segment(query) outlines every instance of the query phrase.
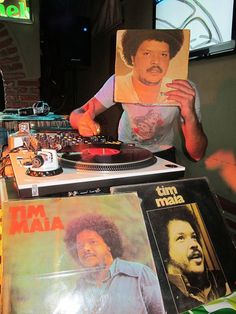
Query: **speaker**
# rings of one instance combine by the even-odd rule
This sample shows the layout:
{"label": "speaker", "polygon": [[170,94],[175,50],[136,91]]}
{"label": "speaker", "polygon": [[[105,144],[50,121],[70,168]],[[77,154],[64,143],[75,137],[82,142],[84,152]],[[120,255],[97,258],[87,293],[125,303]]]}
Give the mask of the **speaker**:
{"label": "speaker", "polygon": [[86,17],[79,16],[75,14],[71,13],[66,13],[60,16],[56,15],[52,17],[48,21],[46,27],[44,24],[45,32],[45,37],[49,42],[50,52],[52,55],[52,59],[58,63],[59,62],[61,67],[62,65],[69,66],[74,65],[85,66],[89,66],[91,61],[91,38],[90,19]]}

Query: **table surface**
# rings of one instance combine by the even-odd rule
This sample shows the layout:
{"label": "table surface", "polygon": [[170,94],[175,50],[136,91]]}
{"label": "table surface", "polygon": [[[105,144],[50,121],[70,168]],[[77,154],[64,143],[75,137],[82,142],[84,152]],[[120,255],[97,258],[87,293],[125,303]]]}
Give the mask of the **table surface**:
{"label": "table surface", "polygon": [[0,121],[32,121],[37,120],[44,121],[63,120],[67,120],[69,116],[65,115],[61,115],[55,114],[52,112],[44,116],[42,115],[33,115],[21,116],[17,114],[6,114],[2,112],[0,112]]}

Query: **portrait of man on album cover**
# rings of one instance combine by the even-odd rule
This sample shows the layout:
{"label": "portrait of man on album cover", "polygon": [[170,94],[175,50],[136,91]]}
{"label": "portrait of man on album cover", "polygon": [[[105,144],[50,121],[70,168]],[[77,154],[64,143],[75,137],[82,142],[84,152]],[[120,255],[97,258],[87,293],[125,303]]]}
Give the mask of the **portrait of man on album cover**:
{"label": "portrait of man on album cover", "polygon": [[[10,309],[10,313],[34,313],[36,308],[38,313],[108,313],[128,313],[133,314],[140,313],[161,314],[165,313],[159,281],[139,201],[135,193],[124,193],[117,195],[97,195],[61,198],[28,200],[13,205],[9,204],[10,208],[5,211],[4,222],[4,259],[5,263],[4,272],[4,309]],[[9,213],[29,210],[31,214],[25,220],[23,215],[13,215]],[[8,226],[16,229],[13,233],[7,232]],[[30,232],[24,232],[23,226],[30,228]],[[130,298],[127,303],[127,294]],[[20,226],[21,217],[23,222]],[[23,230],[19,231],[21,225]]]}
{"label": "portrait of man on album cover", "polygon": [[167,84],[172,82],[173,79],[187,79],[188,71],[189,46],[190,38],[190,34],[189,30],[182,30],[177,29],[173,30],[121,30],[117,31],[116,48],[115,75],[115,80],[114,101],[125,103],[136,103],[150,105],[177,105],[166,98],[165,92],[169,90]]}
{"label": "portrait of man on album cover", "polygon": [[161,256],[172,293],[174,301],[179,312],[180,313],[210,302],[211,301],[227,295],[231,292],[217,255],[200,214],[198,206],[195,202],[191,204],[183,205],[161,209],[147,210],[148,217],[155,241]]}

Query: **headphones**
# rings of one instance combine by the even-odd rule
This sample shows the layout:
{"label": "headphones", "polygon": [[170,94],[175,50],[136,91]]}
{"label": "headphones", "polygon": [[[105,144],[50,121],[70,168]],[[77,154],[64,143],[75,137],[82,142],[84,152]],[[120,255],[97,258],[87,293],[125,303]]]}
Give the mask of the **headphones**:
{"label": "headphones", "polygon": [[38,101],[32,105],[33,111],[35,115],[42,115],[42,116],[46,115],[50,112],[50,108],[48,104],[46,102],[42,101]]}

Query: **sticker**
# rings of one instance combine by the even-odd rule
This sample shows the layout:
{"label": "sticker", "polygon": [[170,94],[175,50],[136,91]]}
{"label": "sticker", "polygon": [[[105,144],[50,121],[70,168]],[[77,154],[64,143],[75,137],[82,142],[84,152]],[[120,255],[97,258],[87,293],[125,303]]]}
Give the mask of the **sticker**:
{"label": "sticker", "polygon": [[32,196],[39,196],[38,186],[36,185],[32,185]]}

